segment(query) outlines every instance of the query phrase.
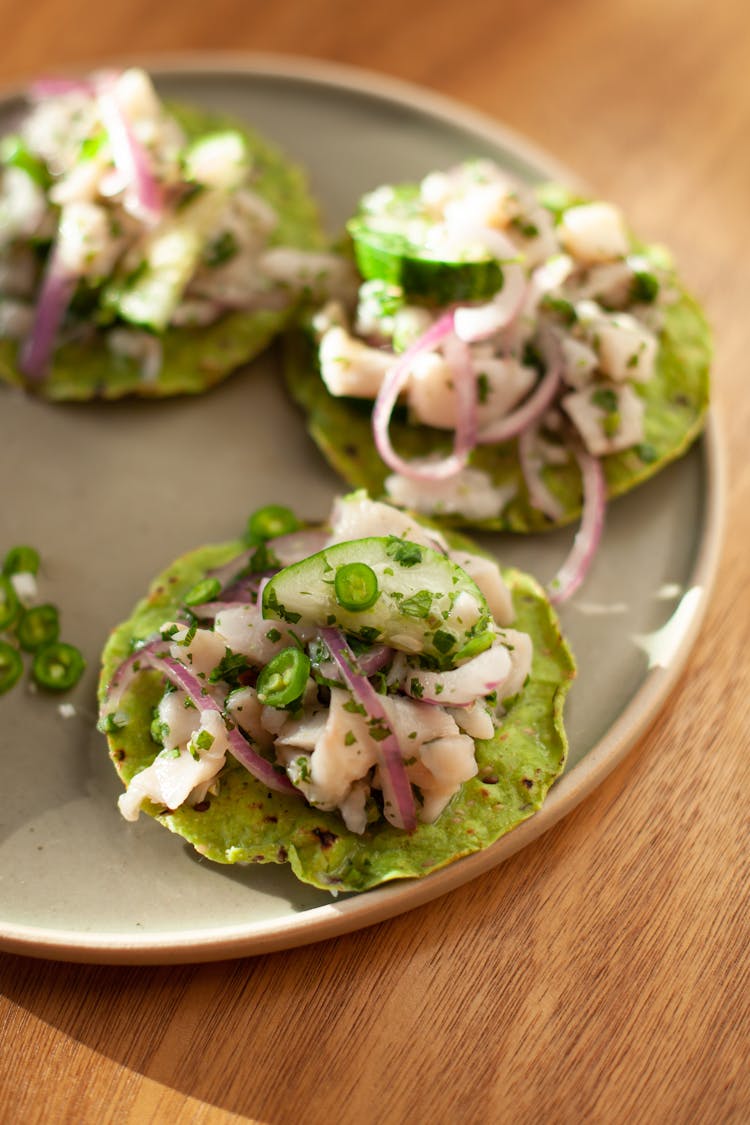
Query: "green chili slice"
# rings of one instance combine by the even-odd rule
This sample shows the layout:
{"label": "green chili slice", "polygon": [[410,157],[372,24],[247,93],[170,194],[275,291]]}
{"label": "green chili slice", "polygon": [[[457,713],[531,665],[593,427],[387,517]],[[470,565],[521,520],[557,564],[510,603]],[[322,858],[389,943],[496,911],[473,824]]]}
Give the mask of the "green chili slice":
{"label": "green chili slice", "polygon": [[249,518],[247,528],[247,536],[251,543],[256,543],[268,540],[301,529],[302,523],[290,508],[279,505],[269,505],[256,510]]}
{"label": "green chili slice", "polygon": [[183,602],[186,606],[193,606],[212,601],[221,593],[221,582],[216,578],[205,578],[193,586],[184,597]]}
{"label": "green chili slice", "polygon": [[336,599],[339,605],[350,611],[360,611],[368,609],[377,601],[380,592],[376,575],[372,568],[365,563],[359,562],[352,562],[341,566],[337,568],[334,579],[334,590]]}
{"label": "green chili slice", "polygon": [[5,629],[11,626],[18,616],[20,609],[20,602],[13,586],[9,578],[4,575],[0,575],[0,629]]}
{"label": "green chili slice", "polygon": [[24,611],[18,623],[17,630],[18,641],[22,649],[29,652],[35,651],[43,645],[52,643],[57,641],[59,637],[59,616],[57,608],[50,604],[45,604]]}
{"label": "green chili slice", "polygon": [[279,653],[263,668],[258,678],[256,688],[258,700],[263,704],[282,709],[289,706],[299,700],[305,688],[310,672],[310,661],[306,654],[296,647],[290,646]]}
{"label": "green chili slice", "polygon": [[32,153],[22,138],[16,135],[8,135],[0,141],[0,162],[9,167],[15,167],[26,173],[36,184],[45,189],[49,187],[51,178],[45,164]]}
{"label": "green chili slice", "polygon": [[0,641],[0,694],[7,692],[16,684],[22,673],[23,665],[20,653],[14,646],[4,641]]}
{"label": "green chili slice", "polygon": [[40,563],[40,557],[35,548],[24,545],[12,547],[4,559],[2,571],[6,575],[11,575],[19,573],[29,573],[37,575]]}
{"label": "green chili slice", "polygon": [[76,647],[61,641],[43,645],[35,651],[32,664],[32,675],[38,686],[51,691],[68,691],[78,682],[85,668],[85,659]]}

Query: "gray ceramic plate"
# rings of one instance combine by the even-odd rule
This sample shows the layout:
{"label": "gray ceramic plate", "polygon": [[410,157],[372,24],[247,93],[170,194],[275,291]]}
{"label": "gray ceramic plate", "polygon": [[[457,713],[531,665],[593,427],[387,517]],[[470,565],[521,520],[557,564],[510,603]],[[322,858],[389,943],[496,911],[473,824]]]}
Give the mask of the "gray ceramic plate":
{"label": "gray ceramic plate", "polygon": [[[268,502],[290,503],[311,520],[324,517],[340,485],[306,437],[303,421],[285,400],[274,356],[269,356],[197,400],[54,407],[4,390],[0,415],[0,463],[7,486],[0,516],[0,552],[19,542],[33,542],[43,554],[42,594],[62,606],[64,634],[87,653],[91,667],[73,697],[76,715],[64,718],[56,701],[18,688],[2,699],[0,758],[0,948],[39,956],[100,962],[168,962],[215,959],[291,947],[365,926],[419,905],[487,871],[544,831],[591,791],[640,736],[666,698],[696,637],[717,560],[720,524],[718,442],[713,427],[685,459],[610,509],[604,542],[587,584],[561,616],[581,669],[567,708],[571,750],[569,766],[541,812],[494,846],[428,877],[337,900],[298,883],[285,867],[225,868],[209,864],[147,817],[130,826],[120,819],[115,803],[120,788],[93,720],[97,658],[111,625],[126,616],[153,576],[177,555],[199,544],[233,537],[251,509]],[[491,155],[526,178],[565,174],[554,161],[493,123],[424,92],[362,73],[280,59],[221,59],[152,67],[164,95],[244,116],[308,167],[330,230],[338,230],[361,193],[382,180],[413,178],[471,155]],[[542,537],[486,539],[499,556],[548,580],[567,550],[572,531]],[[9,97],[0,109],[0,129],[6,128],[19,103]]]}

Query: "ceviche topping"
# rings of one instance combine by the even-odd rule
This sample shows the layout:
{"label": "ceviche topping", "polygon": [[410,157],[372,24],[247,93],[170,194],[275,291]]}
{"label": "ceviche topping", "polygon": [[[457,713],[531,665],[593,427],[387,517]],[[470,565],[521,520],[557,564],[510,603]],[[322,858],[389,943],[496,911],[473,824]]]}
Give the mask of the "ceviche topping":
{"label": "ceviche topping", "polygon": [[[372,429],[376,450],[391,472],[384,485],[389,499],[426,513],[455,514],[478,521],[499,515],[508,499],[481,466],[480,450],[514,440],[529,503],[553,522],[563,516],[562,503],[550,487],[549,469],[577,462],[582,468],[585,515],[577,547],[551,592],[560,601],[581,582],[601,529],[606,488],[597,484],[599,459],[626,450],[645,450],[643,387],[655,373],[663,304],[669,294],[671,273],[662,255],[635,251],[620,211],[612,203],[581,201],[557,188],[533,189],[520,184],[487,159],[429,175],[419,184],[380,187],[366,196],[348,226],[362,280],[356,306],[330,301],[314,318],[321,377],[330,395],[373,400]],[[412,424],[436,430],[435,453],[408,457],[395,449],[389,433],[394,409],[404,407]],[[445,455],[438,431],[453,433],[453,448]]]}
{"label": "ceviche topping", "polygon": [[4,137],[0,146],[0,337],[20,342],[20,370],[28,381],[44,381],[56,347],[95,330],[104,332],[112,354],[141,361],[145,380],[157,377],[161,363],[159,338],[170,327],[207,327],[231,311],[285,308],[300,291],[320,291],[321,277],[330,282],[344,267],[333,255],[273,244],[281,216],[257,188],[252,147],[241,128],[219,128],[196,138],[182,123],[181,109],[164,105],[143,69],[97,72],[84,81],[38,81],[29,93],[30,107],[13,135]]}
{"label": "ceviche topping", "polygon": [[163,623],[158,634],[139,644],[112,674],[103,696],[100,727],[109,733],[129,723],[129,691],[141,675],[159,675],[165,688],[154,712],[151,735],[159,749],[150,765],[134,775],[118,803],[125,818],[137,819],[143,801],[172,810],[201,802],[221,784],[221,770],[231,755],[270,790],[298,798],[319,809],[338,812],[348,830],[359,834],[380,818],[406,832],[436,820],[466,780],[476,775],[475,740],[492,739],[503,717],[504,703],[521,693],[531,669],[532,643],[528,634],[512,629],[512,599],[494,560],[450,545],[440,532],[385,504],[355,493],[336,501],[327,528],[301,528],[288,510],[273,506],[251,516],[251,547],[189,589],[176,618]]}

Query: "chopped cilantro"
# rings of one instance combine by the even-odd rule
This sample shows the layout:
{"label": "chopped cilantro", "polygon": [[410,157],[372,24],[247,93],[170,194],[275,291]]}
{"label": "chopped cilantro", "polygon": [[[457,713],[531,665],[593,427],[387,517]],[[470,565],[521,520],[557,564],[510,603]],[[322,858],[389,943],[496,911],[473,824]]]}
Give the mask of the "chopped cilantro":
{"label": "chopped cilantro", "polygon": [[224,264],[237,254],[239,248],[235,236],[229,231],[225,230],[212,239],[205,248],[203,255],[203,262],[208,266],[213,268]]}
{"label": "chopped cilantro", "polygon": [[209,676],[209,682],[216,683],[221,680],[230,681],[236,680],[237,677],[248,669],[249,665],[246,657],[242,654],[235,654],[227,649],[226,653],[219,663],[211,672]]}
{"label": "chopped cilantro", "polygon": [[410,567],[416,565],[422,561],[423,555],[423,550],[419,545],[407,540],[399,538],[395,536],[388,536],[387,554],[396,562],[403,567]]}
{"label": "chopped cilantro", "polygon": [[652,444],[645,442],[635,446],[635,451],[642,461],[647,464],[652,463],[658,459],[658,452]]}
{"label": "chopped cilantro", "polygon": [[400,602],[399,609],[402,614],[414,618],[422,619],[427,618],[430,612],[434,595],[429,591],[424,589],[417,592],[409,598],[404,599]]}
{"label": "chopped cilantro", "polygon": [[619,404],[616,392],[610,388],[600,387],[593,392],[591,396],[591,403],[607,413],[613,413],[617,412]]}
{"label": "chopped cilantro", "polygon": [[433,642],[436,649],[443,654],[447,654],[456,644],[456,637],[444,630],[437,630],[434,635]]}

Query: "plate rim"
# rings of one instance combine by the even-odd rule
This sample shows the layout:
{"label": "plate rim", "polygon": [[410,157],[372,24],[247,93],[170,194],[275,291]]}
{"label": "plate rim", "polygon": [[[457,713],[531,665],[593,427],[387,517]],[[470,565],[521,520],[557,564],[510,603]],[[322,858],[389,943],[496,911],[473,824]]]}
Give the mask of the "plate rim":
{"label": "plate rim", "polygon": [[[367,927],[426,904],[489,871],[545,833],[589,795],[624,758],[653,723],[678,682],[702,627],[720,562],[725,522],[726,460],[720,417],[714,404],[707,413],[705,428],[695,444],[700,447],[705,463],[702,484],[705,505],[700,540],[688,588],[698,592],[676,654],[667,667],[657,666],[647,671],[639,687],[600,741],[553,786],[542,808],[490,847],[465,857],[419,880],[398,880],[370,891],[275,919],[221,927],[209,931],[197,928],[136,934],[125,931],[80,931],[0,922],[0,951],[46,959],[105,964],[171,964],[224,960],[300,947]],[[423,86],[366,69],[303,56],[252,52],[187,52],[146,54],[120,61],[146,68],[156,76],[218,74],[236,77],[265,77],[310,82],[349,94],[353,92],[408,106],[513,150],[518,156],[575,186],[583,184],[579,176],[545,149],[492,117]],[[0,103],[22,95],[23,86],[0,87]],[[97,67],[78,65],[60,73],[81,74]]]}

